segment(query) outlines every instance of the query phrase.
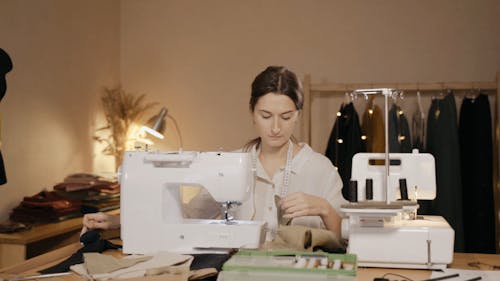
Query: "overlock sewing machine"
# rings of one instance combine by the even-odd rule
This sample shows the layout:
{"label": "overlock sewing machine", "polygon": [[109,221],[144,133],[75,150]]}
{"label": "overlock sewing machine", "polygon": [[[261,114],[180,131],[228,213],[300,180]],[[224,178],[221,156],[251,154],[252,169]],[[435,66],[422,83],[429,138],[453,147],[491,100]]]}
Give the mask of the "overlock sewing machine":
{"label": "overlock sewing machine", "polygon": [[[229,212],[231,207],[240,203],[247,199],[252,188],[254,180],[250,155],[246,153],[226,152],[195,152],[191,151],[177,152],[129,151],[125,153],[120,173],[121,189],[121,235],[124,253],[142,254],[160,251],[169,251],[182,253],[211,252],[219,249],[238,248],[258,248],[265,239],[265,222],[253,221],[233,220]],[[186,203],[184,186],[192,187],[194,186],[203,187],[202,192],[191,196],[195,197],[204,194],[221,204],[223,218],[207,219],[189,218],[184,211]]]}
{"label": "overlock sewing machine", "polygon": [[454,231],[443,217],[437,216],[421,216],[417,215],[418,204],[416,199],[434,199],[436,195],[435,165],[433,155],[424,153],[391,153],[387,155],[383,153],[358,153],[353,158],[351,183],[350,188],[351,202],[340,209],[348,216],[342,222],[342,236],[349,240],[348,252],[357,255],[359,266],[378,267],[417,268],[427,269],[444,268],[453,260]]}

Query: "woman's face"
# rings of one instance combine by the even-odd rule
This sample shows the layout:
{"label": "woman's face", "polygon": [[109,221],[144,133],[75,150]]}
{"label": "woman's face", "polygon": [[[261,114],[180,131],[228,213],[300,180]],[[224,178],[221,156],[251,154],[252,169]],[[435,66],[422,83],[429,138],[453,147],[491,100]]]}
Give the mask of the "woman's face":
{"label": "woman's face", "polygon": [[298,111],[292,99],[285,95],[280,94],[268,93],[258,99],[253,112],[253,119],[255,127],[261,139],[263,146],[274,148],[280,147],[286,144],[290,138],[294,130],[298,117]]}

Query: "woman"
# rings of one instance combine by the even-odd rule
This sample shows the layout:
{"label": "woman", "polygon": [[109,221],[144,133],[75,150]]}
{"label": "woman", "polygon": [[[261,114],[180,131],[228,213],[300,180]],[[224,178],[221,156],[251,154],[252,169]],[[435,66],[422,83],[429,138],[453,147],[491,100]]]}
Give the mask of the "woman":
{"label": "woman", "polygon": [[[284,219],[292,219],[291,224],[303,225],[318,228],[325,228],[335,233],[340,237],[340,229],[341,219],[338,213],[340,205],[346,203],[341,193],[342,181],[335,168],[327,158],[320,154],[315,152],[306,144],[297,142],[292,134],[299,120],[300,111],[303,105],[303,95],[300,82],[294,73],[282,66],[271,66],[259,74],[252,84],[250,106],[253,122],[259,137],[251,141],[245,146],[245,150],[251,152],[256,172],[256,184],[251,200],[245,202],[240,211],[239,217],[245,219],[265,220],[268,225],[268,231],[267,240],[273,240],[278,224],[278,213],[282,214]],[[280,199],[274,201],[277,194]]]}
{"label": "woman", "polygon": [[[271,66],[259,74],[252,83],[252,91],[250,101],[250,108],[254,125],[259,136],[245,145],[244,150],[251,153],[256,177],[254,189],[250,199],[239,208],[236,214],[237,219],[265,220],[268,226],[266,240],[274,239],[278,225],[278,213],[286,220],[291,220],[292,224],[303,225],[318,228],[325,228],[340,236],[340,229],[341,219],[338,213],[340,205],[346,203],[341,193],[342,181],[335,168],[327,158],[320,154],[315,152],[306,144],[297,142],[292,134],[299,119],[300,111],[303,105],[303,96],[300,83],[295,74],[284,67],[278,66]],[[84,232],[88,228],[113,228],[119,226],[119,219],[99,213],[84,215]]]}

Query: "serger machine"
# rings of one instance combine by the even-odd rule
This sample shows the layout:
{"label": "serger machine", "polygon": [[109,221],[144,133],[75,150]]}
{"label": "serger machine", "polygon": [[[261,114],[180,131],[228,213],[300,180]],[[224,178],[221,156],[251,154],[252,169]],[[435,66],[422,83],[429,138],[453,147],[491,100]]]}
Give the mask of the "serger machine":
{"label": "serger machine", "polygon": [[[353,157],[351,185],[350,190],[353,197],[347,205],[342,206],[341,210],[348,216],[342,223],[342,236],[349,240],[348,252],[357,255],[359,266],[378,267],[417,268],[427,269],[444,268],[451,262],[453,257],[454,231],[443,217],[435,216],[417,216],[418,206],[416,199],[434,199],[436,195],[435,166],[433,155],[423,153],[392,153],[386,158],[386,154],[366,153],[359,153]],[[386,171],[385,163],[386,159],[390,165]]]}
{"label": "serger machine", "polygon": [[[253,175],[250,155],[246,153],[214,152],[159,152],[136,151],[125,153],[121,171],[121,235],[124,253],[144,254],[160,251],[170,251],[182,253],[204,252],[230,248],[258,248],[264,240],[264,230],[265,222],[233,220],[228,213],[230,206],[246,200],[253,185]],[[199,186],[205,188],[214,200],[220,203],[223,216],[221,219],[206,219],[186,218],[183,209],[183,186]]]}

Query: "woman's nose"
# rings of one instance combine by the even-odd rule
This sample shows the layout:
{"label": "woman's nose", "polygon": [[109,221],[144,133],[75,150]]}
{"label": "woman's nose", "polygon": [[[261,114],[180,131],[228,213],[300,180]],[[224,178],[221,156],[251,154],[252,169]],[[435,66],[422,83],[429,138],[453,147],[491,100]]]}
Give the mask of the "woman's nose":
{"label": "woman's nose", "polygon": [[280,131],[280,126],[278,118],[275,118],[273,123],[272,132],[274,134],[278,134]]}

